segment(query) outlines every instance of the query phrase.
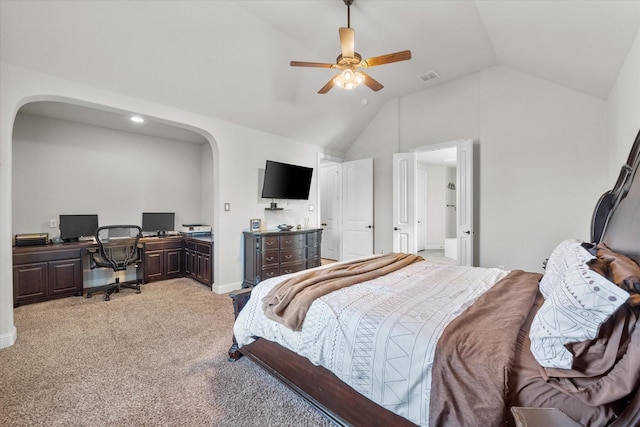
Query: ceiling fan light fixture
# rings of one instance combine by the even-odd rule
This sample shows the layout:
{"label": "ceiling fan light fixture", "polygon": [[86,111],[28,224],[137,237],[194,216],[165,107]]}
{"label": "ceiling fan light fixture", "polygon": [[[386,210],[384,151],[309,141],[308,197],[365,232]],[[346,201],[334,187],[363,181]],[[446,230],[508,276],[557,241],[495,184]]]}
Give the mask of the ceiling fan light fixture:
{"label": "ceiling fan light fixture", "polygon": [[343,89],[349,90],[353,89],[357,87],[364,82],[364,75],[356,70],[355,72],[351,69],[345,69],[339,74],[335,77],[333,81],[336,86]]}

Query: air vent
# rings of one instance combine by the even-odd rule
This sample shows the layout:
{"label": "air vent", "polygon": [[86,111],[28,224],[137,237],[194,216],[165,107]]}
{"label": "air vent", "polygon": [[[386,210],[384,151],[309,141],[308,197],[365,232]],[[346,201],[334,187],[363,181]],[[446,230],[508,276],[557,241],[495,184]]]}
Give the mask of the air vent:
{"label": "air vent", "polygon": [[440,77],[438,73],[434,70],[431,70],[417,76],[420,81],[426,82]]}

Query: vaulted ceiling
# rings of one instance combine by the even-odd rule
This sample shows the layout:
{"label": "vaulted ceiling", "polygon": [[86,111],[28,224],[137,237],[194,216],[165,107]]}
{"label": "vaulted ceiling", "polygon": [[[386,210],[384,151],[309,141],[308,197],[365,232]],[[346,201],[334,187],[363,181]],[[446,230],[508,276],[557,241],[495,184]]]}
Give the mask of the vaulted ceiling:
{"label": "vaulted ceiling", "polygon": [[[351,8],[351,27],[355,29],[355,48],[365,58],[408,49],[412,50],[412,60],[368,69],[369,74],[385,86],[377,93],[363,86],[351,91],[335,88],[323,96],[316,93],[336,72],[331,69],[289,67],[289,61],[334,62],[340,51],[338,27],[347,26],[347,9],[342,0],[164,1],[0,1],[0,59],[8,63],[204,115],[211,116],[300,141],[342,151],[352,143],[387,100],[426,89],[499,63],[602,99],[606,99],[640,26],[640,1],[541,1],[482,1],[356,0]],[[434,69],[440,77],[424,83],[418,76]]]}

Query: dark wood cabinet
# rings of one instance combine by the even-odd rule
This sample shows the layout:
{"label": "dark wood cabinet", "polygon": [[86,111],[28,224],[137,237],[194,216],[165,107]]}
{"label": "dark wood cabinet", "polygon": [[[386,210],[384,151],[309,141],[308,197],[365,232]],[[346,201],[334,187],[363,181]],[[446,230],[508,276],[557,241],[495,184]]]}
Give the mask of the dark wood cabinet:
{"label": "dark wood cabinet", "polygon": [[306,229],[302,230],[262,232],[244,232],[244,278],[242,286],[247,287],[254,286],[265,279],[291,273],[321,265],[320,252],[322,229]]}
{"label": "dark wood cabinet", "polygon": [[29,247],[15,248],[13,254],[13,278],[14,306],[75,295],[83,295],[83,272],[82,259],[85,249],[84,247],[55,248],[51,246],[43,246],[41,247]]}
{"label": "dark wood cabinet", "polygon": [[213,282],[213,268],[212,264],[213,246],[213,242],[207,242],[189,238],[185,238],[185,275],[209,286],[211,286]]}
{"label": "dark wood cabinet", "polygon": [[144,283],[180,277],[182,274],[182,255],[184,239],[181,236],[173,238],[165,238],[152,241],[144,242],[144,259],[143,266],[144,270],[143,279]]}
{"label": "dark wood cabinet", "polygon": [[[76,242],[71,243],[18,247],[13,247],[13,282],[14,306],[70,296],[79,296],[83,294],[83,275],[89,264],[85,259],[88,250],[95,250],[98,246],[92,242]],[[144,283],[186,276],[191,277],[209,286],[213,285],[213,239],[212,235],[200,236],[187,236],[182,235],[156,238],[141,238],[143,255],[142,272],[142,279]]]}

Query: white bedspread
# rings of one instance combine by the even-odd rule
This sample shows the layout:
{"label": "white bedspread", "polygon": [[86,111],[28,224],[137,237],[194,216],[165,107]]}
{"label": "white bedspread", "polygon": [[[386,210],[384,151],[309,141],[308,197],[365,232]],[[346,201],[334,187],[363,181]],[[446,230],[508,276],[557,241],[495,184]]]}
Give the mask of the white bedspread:
{"label": "white bedspread", "polygon": [[325,367],[350,386],[378,404],[420,425],[428,425],[431,372],[436,343],[447,324],[508,273],[504,270],[443,265],[420,262],[372,281],[352,286],[329,294],[315,301],[308,312],[301,331],[295,332],[265,317],[262,308],[262,299],[274,285],[288,276],[282,276],[261,282],[252,292],[251,298],[240,314],[234,326],[234,334],[240,346],[250,343],[258,336],[275,342],[309,359],[312,363]]}

